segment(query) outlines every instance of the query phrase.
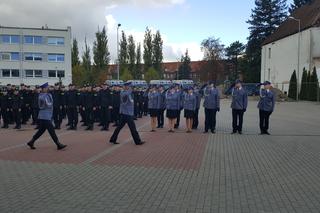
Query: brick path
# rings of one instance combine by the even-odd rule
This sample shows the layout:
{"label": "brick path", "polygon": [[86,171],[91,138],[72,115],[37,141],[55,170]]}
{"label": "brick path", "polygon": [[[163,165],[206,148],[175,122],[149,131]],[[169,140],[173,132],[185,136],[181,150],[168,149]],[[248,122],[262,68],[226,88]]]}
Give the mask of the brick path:
{"label": "brick path", "polygon": [[[320,212],[320,106],[310,103],[285,103],[277,104],[276,111],[271,117],[271,136],[262,136],[258,135],[256,102],[252,101],[245,116],[244,135],[230,135],[231,118],[228,100],[222,100],[222,111],[218,114],[217,135],[203,135],[200,130],[188,135],[183,131],[184,119],[181,120],[182,127],[176,134],[170,134],[164,129],[154,133],[149,133],[149,118],[144,118],[137,122],[141,136],[148,142],[142,146],[134,146],[127,128],[121,134],[119,138],[120,145],[113,146],[107,143],[112,132],[99,132],[97,126],[94,132],[84,132],[81,127],[78,132],[58,131],[60,141],[70,146],[64,151],[58,153],[47,134],[36,144],[37,150],[31,151],[24,145],[34,132],[30,126],[22,131],[8,130],[0,130],[0,212],[42,213],[47,212],[135,212],[139,213],[168,212],[292,212]],[[203,115],[201,115],[201,128],[203,127]]]}

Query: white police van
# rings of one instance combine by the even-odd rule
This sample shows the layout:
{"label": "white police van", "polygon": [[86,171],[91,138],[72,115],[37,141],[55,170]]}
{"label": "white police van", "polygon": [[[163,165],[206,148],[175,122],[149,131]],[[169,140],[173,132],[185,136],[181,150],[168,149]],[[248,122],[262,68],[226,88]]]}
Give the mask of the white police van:
{"label": "white police van", "polygon": [[164,89],[168,89],[172,84],[173,83],[169,80],[151,80],[150,83],[151,86],[156,86],[160,85],[164,87]]}
{"label": "white police van", "polygon": [[182,88],[186,88],[190,86],[194,86],[194,81],[192,80],[173,80],[172,83],[174,84],[178,84],[182,86]]}
{"label": "white police van", "polygon": [[136,87],[140,87],[147,88],[148,86],[147,82],[144,80],[130,80],[126,82],[131,83],[132,86]]}
{"label": "white police van", "polygon": [[122,86],[124,83],[124,81],[120,80],[106,80],[105,83],[110,86]]}

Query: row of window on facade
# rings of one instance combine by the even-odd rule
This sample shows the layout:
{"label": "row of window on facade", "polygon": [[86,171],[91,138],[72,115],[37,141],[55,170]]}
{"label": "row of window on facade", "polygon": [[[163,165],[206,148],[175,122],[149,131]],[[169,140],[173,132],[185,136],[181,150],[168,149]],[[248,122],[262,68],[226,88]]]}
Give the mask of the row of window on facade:
{"label": "row of window on facade", "polygon": [[[64,62],[65,60],[65,55],[63,54],[57,54],[51,53],[47,54],[39,53],[25,53],[22,55],[24,55],[23,59],[26,61],[43,61],[45,56],[47,56],[47,61],[50,62]],[[2,52],[4,53],[0,53],[0,60],[7,61],[18,61],[21,59],[20,54],[19,52]]]}
{"label": "row of window on facade", "polygon": [[[2,69],[1,72],[1,77],[6,78],[19,78],[20,76],[20,71],[17,69]],[[40,78],[44,77],[44,71],[42,70],[31,70],[27,69],[29,70],[24,70],[24,76],[27,78]],[[65,71],[63,70],[48,70],[47,76],[50,78],[64,78],[65,76]]]}
{"label": "row of window on facade", "polygon": [[35,36],[27,35],[23,36],[23,40],[21,41],[21,36],[17,35],[0,35],[1,38],[0,39],[1,43],[10,44],[19,44],[22,42],[25,44],[38,45],[44,44],[51,45],[61,46],[65,44],[65,42],[64,37],[51,37]]}
{"label": "row of window on facade", "polygon": [[[172,74],[164,74],[164,78],[167,79],[174,79],[178,76],[177,75],[176,73]],[[199,78],[201,76],[198,74],[194,73],[190,73],[190,76],[189,77],[193,79]]]}

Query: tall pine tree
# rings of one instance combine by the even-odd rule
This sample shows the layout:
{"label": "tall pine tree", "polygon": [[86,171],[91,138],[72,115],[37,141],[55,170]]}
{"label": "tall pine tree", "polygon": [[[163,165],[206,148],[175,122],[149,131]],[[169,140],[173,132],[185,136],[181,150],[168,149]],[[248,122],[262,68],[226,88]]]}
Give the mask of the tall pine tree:
{"label": "tall pine tree", "polygon": [[128,38],[128,69],[131,74],[135,80],[137,76],[136,75],[135,70],[136,54],[136,47],[134,39],[132,35],[131,34]]}
{"label": "tall pine tree", "polygon": [[71,52],[72,56],[72,67],[76,66],[80,64],[79,55],[78,43],[76,39],[77,38],[74,38],[72,44],[72,48]]}
{"label": "tall pine tree", "polygon": [[143,43],[144,50],[143,55],[144,67],[144,71],[145,73],[152,67],[153,63],[153,58],[152,53],[153,55],[152,35],[151,30],[147,27],[145,32],[144,39],[144,45]]}
{"label": "tall pine tree", "polygon": [[303,71],[301,83],[300,94],[299,96],[300,100],[307,100],[308,92],[308,73],[306,69],[304,67]]}
{"label": "tall pine tree", "polygon": [[136,50],[136,57],[135,72],[134,72],[136,76],[134,77],[137,79],[142,79],[142,70],[141,59],[142,61],[141,56],[141,45],[139,42]]}
{"label": "tall pine tree", "polygon": [[105,27],[104,26],[101,32],[98,28],[98,30],[96,33],[96,39],[93,44],[93,54],[94,64],[96,68],[100,71],[102,70],[106,70],[107,66],[109,65],[110,59],[110,54],[108,48],[108,39]]}
{"label": "tall pine tree", "polygon": [[251,82],[260,82],[261,58],[261,46],[264,40],[274,32],[285,19],[287,16],[287,11],[286,0],[255,0],[255,7],[252,11],[251,18],[246,22],[250,24],[249,29],[250,33],[247,46],[246,52],[248,61],[247,60],[248,65],[245,74],[246,81]]}
{"label": "tall pine tree", "polygon": [[290,5],[289,12],[292,13],[295,9],[299,8],[304,5],[313,2],[313,0],[295,0],[292,2],[294,3]]}
{"label": "tall pine tree", "polygon": [[82,55],[82,65],[85,71],[85,78],[86,80],[84,81],[88,82],[93,83],[91,70],[91,63],[90,48],[87,43],[86,38],[85,39],[85,48]]}
{"label": "tall pine tree", "polygon": [[296,99],[297,97],[297,78],[296,71],[294,71],[291,76],[290,81],[288,95],[288,97],[292,99]]}
{"label": "tall pine tree", "polygon": [[312,101],[317,101],[318,99],[319,93],[320,95],[319,86],[319,79],[318,79],[316,67],[314,67],[313,71],[310,78],[309,95],[310,93],[309,100]]}
{"label": "tall pine tree", "polygon": [[163,41],[161,37],[161,36],[159,29],[153,37],[152,46],[152,62],[153,66],[157,71],[160,77],[162,77],[162,70],[163,52]]}
{"label": "tall pine tree", "polygon": [[230,76],[229,80],[233,81],[237,79],[238,77],[238,56],[239,56],[244,53],[243,52],[245,48],[245,45],[238,41],[234,42],[233,42],[230,46],[226,48],[226,55],[231,62],[233,63],[235,68],[234,69],[230,75]]}
{"label": "tall pine tree", "polygon": [[120,43],[119,61],[120,69],[120,73],[122,74],[123,71],[127,68],[128,62],[128,45],[126,36],[124,31],[122,31],[122,33]]}
{"label": "tall pine tree", "polygon": [[188,50],[186,50],[185,56],[184,54],[181,58],[181,63],[178,69],[178,79],[190,79],[191,67],[190,65],[191,61],[190,56],[189,58]]}

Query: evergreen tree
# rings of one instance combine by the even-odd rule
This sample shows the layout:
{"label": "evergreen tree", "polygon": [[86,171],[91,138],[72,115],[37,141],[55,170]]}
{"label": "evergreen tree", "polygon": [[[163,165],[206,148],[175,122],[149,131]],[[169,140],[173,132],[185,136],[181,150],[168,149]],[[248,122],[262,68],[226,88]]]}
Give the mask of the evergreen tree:
{"label": "evergreen tree", "polygon": [[142,79],[142,70],[141,59],[142,61],[141,56],[141,45],[139,42],[136,50],[136,57],[135,72],[134,72],[136,76],[135,75],[135,79]]}
{"label": "evergreen tree", "polygon": [[127,67],[125,68],[124,69],[122,73],[120,78],[122,78],[120,79],[124,81],[133,80],[133,77]]}
{"label": "evergreen tree", "polygon": [[79,54],[78,43],[76,39],[76,38],[73,39],[72,48],[72,52],[71,50],[72,58],[72,67],[76,66],[80,64]]}
{"label": "evergreen tree", "polygon": [[307,100],[308,88],[308,73],[306,69],[304,67],[303,71],[301,84],[300,93],[300,100]]}
{"label": "evergreen tree", "polygon": [[148,82],[152,81],[150,80],[155,80],[159,79],[160,76],[159,75],[157,71],[152,67],[150,67],[145,74],[145,80]]}
{"label": "evergreen tree", "polygon": [[318,96],[320,91],[319,90],[319,79],[318,79],[316,67],[315,66],[311,75],[310,81],[309,92],[310,96],[309,100],[312,101],[317,101],[318,99],[317,95]]}
{"label": "evergreen tree", "polygon": [[248,77],[247,82],[260,82],[261,58],[261,46],[264,40],[273,33],[286,18],[287,16],[287,11],[286,0],[255,0],[255,7],[252,11],[251,18],[246,22],[251,25],[249,27],[250,34],[248,40],[246,51],[248,62],[247,69],[245,75]]}
{"label": "evergreen tree", "polygon": [[292,75],[291,75],[289,87],[289,92],[288,97],[292,99],[296,99],[297,95],[297,78],[296,71],[294,71]]}
{"label": "evergreen tree", "polygon": [[152,52],[153,54],[152,37],[151,30],[147,27],[145,32],[144,39],[144,46],[143,44],[144,50],[143,54],[144,66],[144,72],[146,72],[152,67],[153,63],[153,59]]}
{"label": "evergreen tree", "polygon": [[190,58],[188,54],[188,49],[185,54],[186,55],[181,56],[181,63],[178,69],[178,79],[190,79],[191,68],[190,64],[191,62]]}
{"label": "evergreen tree", "polygon": [[93,54],[94,64],[98,71],[99,72],[102,70],[106,71],[108,64],[109,66],[110,58],[110,54],[108,48],[108,39],[105,27],[104,26],[101,32],[98,28],[98,30],[96,33],[96,39],[93,44]]}
{"label": "evergreen tree", "polygon": [[242,54],[243,54],[244,48],[245,50],[245,45],[238,41],[231,43],[230,46],[226,48],[226,55],[230,61],[234,64],[235,68],[231,74],[229,80],[233,81],[237,79],[238,77],[238,56]]}
{"label": "evergreen tree", "polygon": [[135,71],[136,55],[136,47],[134,39],[132,35],[131,34],[128,38],[128,60],[129,64],[128,67],[129,71],[133,77],[135,80],[137,76],[135,72],[136,70]]}
{"label": "evergreen tree", "polygon": [[153,66],[157,71],[160,77],[162,76],[162,70],[163,52],[163,41],[161,37],[161,36],[159,29],[153,37],[152,46],[152,62]]}
{"label": "evergreen tree", "polygon": [[119,60],[120,70],[120,74],[122,74],[123,70],[127,68],[128,62],[128,45],[126,36],[123,30],[122,33],[122,37],[121,35],[120,45]]}
{"label": "evergreen tree", "polygon": [[310,88],[311,84],[311,73],[309,70],[307,75],[306,90],[306,100],[310,100],[310,92],[311,86]]}
{"label": "evergreen tree", "polygon": [[296,9],[301,7],[302,6],[310,3],[314,1],[312,0],[294,0],[289,9],[290,14],[291,13]]}
{"label": "evergreen tree", "polygon": [[86,38],[85,39],[85,48],[82,55],[82,65],[85,71],[85,75],[86,77],[85,76],[86,81],[92,83],[91,67],[91,63],[90,48],[87,43]]}

